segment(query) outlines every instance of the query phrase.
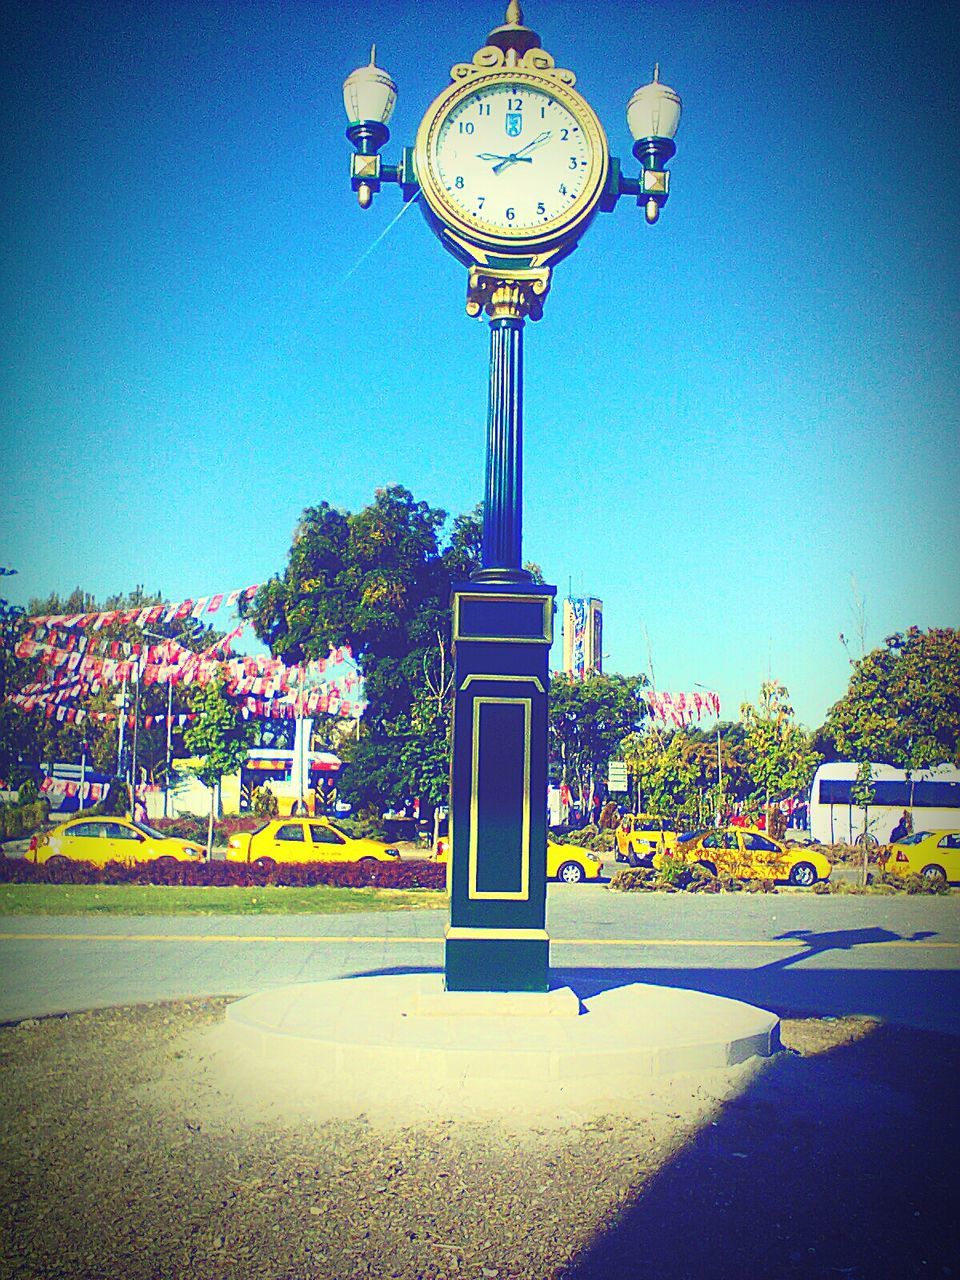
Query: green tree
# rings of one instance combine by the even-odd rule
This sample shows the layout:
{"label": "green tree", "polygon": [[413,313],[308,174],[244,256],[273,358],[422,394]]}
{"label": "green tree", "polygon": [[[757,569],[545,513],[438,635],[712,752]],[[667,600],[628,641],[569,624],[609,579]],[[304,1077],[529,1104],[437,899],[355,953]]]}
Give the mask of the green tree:
{"label": "green tree", "polygon": [[479,564],[481,522],[477,511],[455,518],[444,546],[445,512],[415,500],[407,489],[393,486],[376,491],[373,502],[355,514],[334,510],[326,501],[305,511],[296,530],[285,570],[262,586],[249,610],[256,634],[287,662],[326,657],[331,647],[349,645],[362,673],[367,704],[359,741],[342,744],[345,766],[337,785],[341,797],[361,807],[395,805],[417,795],[432,805],[446,798],[448,769],[446,758],[451,696],[449,685],[437,690],[438,670],[451,671],[450,597],[451,583],[466,579]]}
{"label": "green tree", "polygon": [[[30,718],[18,707],[5,701],[9,695],[18,691],[28,680],[28,665],[16,656],[16,649],[25,629],[24,612],[21,607],[10,604],[6,599],[0,598],[0,779],[9,786],[17,787],[22,779],[21,758],[30,753]],[[16,571],[7,570],[4,576]]]}
{"label": "green tree", "polygon": [[820,757],[813,749],[811,735],[796,722],[787,689],[777,681],[763,681],[758,705],[742,704],[741,716],[745,729],[744,743],[757,801],[762,797],[768,828],[771,802],[806,788],[810,784]]}
{"label": "green tree", "polygon": [[[116,772],[118,749],[117,700],[122,688],[113,684],[71,704],[89,713],[82,724],[71,724],[47,718],[39,707],[24,718],[22,755],[35,764],[45,760],[78,763],[84,753],[91,767],[108,774]],[[137,774],[156,781],[164,772],[166,757],[167,686],[142,684],[135,700],[133,682],[127,682],[127,715],[137,714]],[[32,599],[28,606],[29,616],[37,616],[140,609],[164,602],[161,593],[148,593],[138,586],[130,593],[114,595],[100,602],[77,586],[66,598],[54,593],[44,599]],[[187,618],[152,625],[149,630],[197,653],[220,639],[222,633]],[[117,620],[94,633],[96,651],[103,651],[110,642],[120,642],[125,656],[138,646],[158,643],[136,624]],[[19,687],[31,681],[49,678],[50,668],[35,660],[27,660],[18,667]],[[174,685],[171,706],[172,715],[181,714],[189,709],[185,691]],[[126,753],[129,760],[132,735],[128,725],[125,729]],[[101,719],[91,713],[105,714],[111,718]],[[148,717],[159,718],[147,727]]]}
{"label": "green tree", "polygon": [[946,762],[960,765],[960,630],[954,628],[920,629],[912,626],[907,632],[891,635],[884,643],[854,663],[848,690],[830,711],[822,731],[841,758],[893,765],[910,771]]}
{"label": "green tree", "polygon": [[214,820],[217,798],[222,778],[239,770],[246,758],[248,745],[254,733],[253,725],[243,719],[239,709],[230,703],[224,691],[224,676],[220,670],[212,681],[193,691],[190,701],[197,718],[184,732],[185,746],[200,759],[190,771],[211,791],[207,841],[208,859],[212,849]]}
{"label": "green tree", "polygon": [[645,676],[591,673],[582,679],[566,675],[555,676],[551,682],[549,715],[551,766],[555,774],[578,794],[586,794],[588,799],[601,790],[609,761],[616,755],[625,736],[634,730],[646,712],[646,704],[640,700],[640,691],[646,684]]}
{"label": "green tree", "polygon": [[666,735],[655,729],[629,735],[623,742],[623,753],[636,787],[637,812],[649,812],[675,818],[683,816],[700,820],[700,793],[697,787],[700,766],[690,740],[682,729]]}

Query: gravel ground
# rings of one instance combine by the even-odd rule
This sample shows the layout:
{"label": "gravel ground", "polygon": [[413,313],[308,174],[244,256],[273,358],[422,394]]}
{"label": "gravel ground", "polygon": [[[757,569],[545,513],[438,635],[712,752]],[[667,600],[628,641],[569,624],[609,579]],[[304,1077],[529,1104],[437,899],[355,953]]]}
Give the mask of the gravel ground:
{"label": "gravel ground", "polygon": [[711,1278],[960,1276],[955,1173],[960,1040],[884,1027],[867,1019],[784,1020],[785,1054],[738,1079],[736,1096],[725,1101],[689,1078],[668,1083],[648,1105],[615,1114],[526,1119],[510,1112],[461,1120],[298,1115],[223,1091],[197,1057],[197,1046],[221,1022],[224,999],[89,1012],[0,1028],[0,1276],[34,1280],[346,1280],[366,1276],[416,1280],[469,1277],[509,1280],[707,1280]]}

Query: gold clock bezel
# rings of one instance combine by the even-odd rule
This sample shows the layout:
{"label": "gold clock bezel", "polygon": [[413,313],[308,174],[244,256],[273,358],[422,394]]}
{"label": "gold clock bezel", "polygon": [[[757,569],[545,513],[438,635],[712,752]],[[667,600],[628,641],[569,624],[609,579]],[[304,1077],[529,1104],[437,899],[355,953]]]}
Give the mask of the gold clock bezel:
{"label": "gold clock bezel", "polygon": [[[606,184],[609,165],[609,150],[604,130],[596,113],[580,94],[548,72],[542,74],[528,68],[506,67],[452,85],[430,105],[419,127],[415,145],[415,166],[422,193],[433,214],[448,228],[487,249],[535,251],[570,238],[575,229],[592,217]],[[480,219],[468,218],[448,200],[445,189],[436,176],[434,160],[440,129],[451,112],[464,100],[496,84],[511,84],[533,88],[557,99],[574,115],[588,140],[590,151],[590,164],[583,190],[573,203],[558,217],[536,229],[522,228],[511,234]]]}

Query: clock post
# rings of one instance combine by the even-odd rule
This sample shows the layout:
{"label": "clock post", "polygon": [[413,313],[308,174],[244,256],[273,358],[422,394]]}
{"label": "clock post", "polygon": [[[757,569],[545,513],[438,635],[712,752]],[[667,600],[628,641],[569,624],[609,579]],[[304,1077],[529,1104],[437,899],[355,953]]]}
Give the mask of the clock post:
{"label": "clock post", "polygon": [[452,591],[452,621],[455,667],[451,785],[450,920],[444,944],[447,991],[546,991],[549,986],[549,943],[545,925],[547,812],[547,715],[555,588],[535,583],[522,565],[523,334],[525,321],[541,319],[554,265],[571,253],[598,212],[612,210],[622,195],[634,195],[652,224],[670,194],[667,170],[682,106],[675,92],[655,79],[632,94],[626,114],[642,169],[638,179],[623,175],[595,111],[575,88],[575,73],[557,67],[535,32],[525,25],[518,0],[510,0],[504,19],[470,61],[452,67],[452,84],[430,105],[419,127],[415,148],[404,148],[400,165],[385,165],[379,155],[396,98],[396,84],[374,61],[352,73],[343,86],[349,138],[355,147],[350,176],[361,206],[368,207],[384,181],[398,183],[407,200],[419,195],[422,210],[444,247],[467,267],[467,313],[490,318],[490,354],[482,567]]}

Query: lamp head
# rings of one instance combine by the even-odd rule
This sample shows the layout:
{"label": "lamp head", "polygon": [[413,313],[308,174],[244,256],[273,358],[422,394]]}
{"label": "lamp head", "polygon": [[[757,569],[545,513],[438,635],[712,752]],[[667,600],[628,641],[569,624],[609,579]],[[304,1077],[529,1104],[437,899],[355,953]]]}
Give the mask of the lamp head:
{"label": "lamp head", "polygon": [[681,97],[673,89],[659,81],[659,63],[654,68],[653,80],[635,90],[627,105],[627,122],[631,133],[636,142],[651,138],[674,139],[679,125],[682,107]]}
{"label": "lamp head", "polygon": [[392,116],[396,101],[397,87],[389,73],[375,64],[376,45],[371,48],[370,64],[355,69],[346,79],[343,86],[343,102],[350,126],[366,123],[374,123],[385,126]]}

